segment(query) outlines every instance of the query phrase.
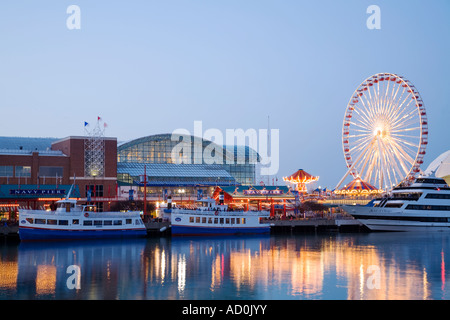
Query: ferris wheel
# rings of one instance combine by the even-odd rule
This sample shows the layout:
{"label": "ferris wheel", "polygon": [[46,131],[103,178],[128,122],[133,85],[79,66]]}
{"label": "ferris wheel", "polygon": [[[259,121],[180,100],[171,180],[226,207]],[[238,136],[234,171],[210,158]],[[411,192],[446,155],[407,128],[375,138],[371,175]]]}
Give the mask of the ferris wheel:
{"label": "ferris wheel", "polygon": [[412,181],[419,172],[428,142],[428,123],[424,104],[419,93],[412,83],[401,76],[389,73],[379,73],[364,80],[354,92],[347,106],[343,123],[342,140],[344,155],[348,170],[346,174],[339,183],[337,188],[350,173],[354,178],[358,177],[381,190],[389,190],[403,181]]}

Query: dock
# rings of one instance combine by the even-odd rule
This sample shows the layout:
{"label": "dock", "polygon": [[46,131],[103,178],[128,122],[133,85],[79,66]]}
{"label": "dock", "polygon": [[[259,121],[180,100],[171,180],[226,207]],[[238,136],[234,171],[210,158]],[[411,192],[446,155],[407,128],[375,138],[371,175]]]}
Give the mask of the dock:
{"label": "dock", "polygon": [[[353,219],[340,219],[318,218],[313,218],[311,219],[277,220],[269,221],[271,224],[271,233],[285,233],[308,232],[368,232],[367,228],[357,220]],[[170,222],[157,220],[146,222],[145,224],[148,236],[165,236],[170,235]],[[18,237],[18,225],[0,225],[0,237]]]}
{"label": "dock", "polygon": [[325,232],[329,231],[342,232],[367,232],[368,230],[364,225],[357,220],[353,219],[346,219],[338,218],[340,219],[320,218],[313,218],[309,219],[280,220],[271,221],[271,233],[280,233],[309,232]]}

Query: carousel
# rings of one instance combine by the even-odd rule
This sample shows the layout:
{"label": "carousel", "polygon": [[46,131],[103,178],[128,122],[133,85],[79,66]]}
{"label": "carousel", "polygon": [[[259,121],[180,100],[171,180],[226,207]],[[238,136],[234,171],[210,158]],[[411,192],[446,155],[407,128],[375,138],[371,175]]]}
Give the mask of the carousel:
{"label": "carousel", "polygon": [[382,193],[383,191],[364,181],[359,177],[357,177],[348,184],[342,188],[338,190],[335,190],[334,193],[339,195],[356,196],[376,196]]}
{"label": "carousel", "polygon": [[295,184],[296,188],[294,189],[296,190],[300,193],[307,193],[307,187],[306,189],[307,184],[312,183],[310,182],[318,181],[319,177],[318,176],[314,176],[308,173],[302,169],[300,169],[288,177],[283,177],[283,180],[292,184]]}

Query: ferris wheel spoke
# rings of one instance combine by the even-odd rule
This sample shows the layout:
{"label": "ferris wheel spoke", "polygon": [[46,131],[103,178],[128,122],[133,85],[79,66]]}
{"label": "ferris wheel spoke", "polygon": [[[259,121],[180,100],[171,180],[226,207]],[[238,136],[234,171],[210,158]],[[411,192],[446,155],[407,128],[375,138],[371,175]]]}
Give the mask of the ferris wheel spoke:
{"label": "ferris wheel spoke", "polygon": [[351,125],[353,124],[355,126],[361,128],[365,130],[367,130],[367,126],[365,126],[365,125],[354,122],[351,121],[350,124]]}
{"label": "ferris wheel spoke", "polygon": [[415,127],[417,128],[407,128],[398,130],[394,130],[390,131],[391,136],[402,136],[414,138],[418,138],[417,135],[409,135],[406,133],[411,133],[411,131],[417,131],[421,129],[420,127]]}
{"label": "ferris wheel spoke", "polygon": [[421,127],[414,127],[410,128],[404,128],[393,130],[391,130],[391,133],[395,133],[394,134],[398,132],[408,132],[412,131],[421,130]]}
{"label": "ferris wheel spoke", "polygon": [[418,121],[409,120],[408,122],[402,123],[392,127],[391,128],[390,132],[397,133],[405,132],[409,132],[419,130],[421,130],[421,127],[412,127],[418,124],[417,123]]}
{"label": "ferris wheel spoke", "polygon": [[415,163],[415,160],[399,145],[395,142],[394,141],[393,146],[397,151],[397,153],[396,153],[399,159],[403,159],[408,162],[411,166]]}
{"label": "ferris wheel spoke", "polygon": [[[390,144],[388,147],[390,150],[389,154],[390,158],[390,162],[394,165],[392,166],[397,173],[399,178],[401,179],[401,177],[408,173],[408,170],[403,160],[401,155],[399,154],[394,145]],[[397,166],[400,165],[402,169],[401,169]]]}
{"label": "ferris wheel spoke", "polygon": [[353,120],[354,121],[359,121],[364,125],[364,129],[368,130],[367,129],[367,127],[371,127],[370,121],[365,115],[361,115],[359,113],[357,118],[356,116]]}
{"label": "ferris wheel spoke", "polygon": [[367,158],[367,164],[369,164],[369,165],[368,169],[364,172],[360,172],[361,176],[363,176],[364,173],[364,177],[363,179],[364,181],[368,181],[370,184],[372,181],[372,175],[375,171],[376,174],[376,171],[374,170],[376,162],[377,162],[377,158],[375,154],[375,150],[372,144],[372,147],[370,151],[370,153]]}
{"label": "ferris wheel spoke", "polygon": [[367,105],[366,107],[363,101],[362,102],[368,111],[368,115],[369,113],[372,117],[373,115],[377,105],[377,101],[374,101],[374,99],[372,99],[370,92],[370,87],[368,86],[365,88],[369,87],[368,88],[366,92],[367,92],[369,96],[369,99],[364,93],[363,96],[367,103]]}
{"label": "ferris wheel spoke", "polygon": [[392,144],[393,147],[400,152],[405,155],[409,155],[408,156],[406,159],[411,165],[414,163],[413,156],[415,157],[415,153],[413,149],[406,145],[397,143],[398,142],[393,141]]}
{"label": "ferris wheel spoke", "polygon": [[361,167],[359,171],[361,175],[365,172],[365,170],[366,166],[369,161],[370,158],[371,160],[372,149],[373,148],[369,149]]}
{"label": "ferris wheel spoke", "polygon": [[357,134],[349,135],[346,137],[351,139],[354,138],[368,137],[371,135],[368,133],[364,133],[366,134]]}
{"label": "ferris wheel spoke", "polygon": [[350,146],[349,151],[350,153],[355,152],[357,152],[363,150],[364,150],[364,148],[367,144],[367,140],[365,139],[355,143],[351,148]]}
{"label": "ferris wheel spoke", "polygon": [[398,138],[394,140],[391,141],[396,141],[393,143],[400,143],[405,147],[411,147],[415,149],[418,149],[419,145],[409,141],[405,140],[402,138]]}
{"label": "ferris wheel spoke", "polygon": [[406,90],[404,87],[399,98],[395,100],[395,104],[394,102],[393,105],[390,111],[390,113],[389,115],[391,119],[396,117],[397,113],[402,111],[401,106],[400,100],[401,101]]}
{"label": "ferris wheel spoke", "polygon": [[398,124],[400,124],[406,121],[416,118],[418,115],[417,110],[414,109],[410,110],[406,110],[406,109],[401,112],[398,112],[392,115],[391,118],[391,123],[392,127],[394,127]]}
{"label": "ferris wheel spoke", "polygon": [[[355,111],[357,111],[357,113],[366,120],[367,125],[371,125],[370,124],[373,118],[373,117],[372,113],[371,115],[372,109],[367,107],[362,99],[358,99],[361,101],[362,107],[360,105],[359,110],[355,109]],[[362,113],[360,113],[358,111],[359,111]]]}
{"label": "ferris wheel spoke", "polygon": [[[396,117],[401,114],[405,112],[410,104],[412,100],[412,96],[411,93],[408,92],[402,102],[400,98],[398,105],[395,106],[394,111],[394,117]],[[406,103],[405,107],[402,106]],[[403,95],[402,96],[403,98]]]}

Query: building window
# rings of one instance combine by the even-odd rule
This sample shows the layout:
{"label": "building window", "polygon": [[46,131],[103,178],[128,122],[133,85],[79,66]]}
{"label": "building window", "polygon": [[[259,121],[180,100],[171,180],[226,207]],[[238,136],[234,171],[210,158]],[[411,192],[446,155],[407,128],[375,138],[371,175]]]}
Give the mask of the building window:
{"label": "building window", "polygon": [[15,169],[15,176],[18,177],[31,177],[31,167],[29,166],[16,166]]}
{"label": "building window", "polygon": [[91,197],[102,197],[104,196],[103,185],[86,185],[86,196],[90,190]]}
{"label": "building window", "polygon": [[62,177],[63,175],[63,167],[51,166],[40,166],[39,169],[39,176],[42,177],[57,177],[55,176]]}
{"label": "building window", "polygon": [[0,177],[13,177],[13,166],[0,166]]}

